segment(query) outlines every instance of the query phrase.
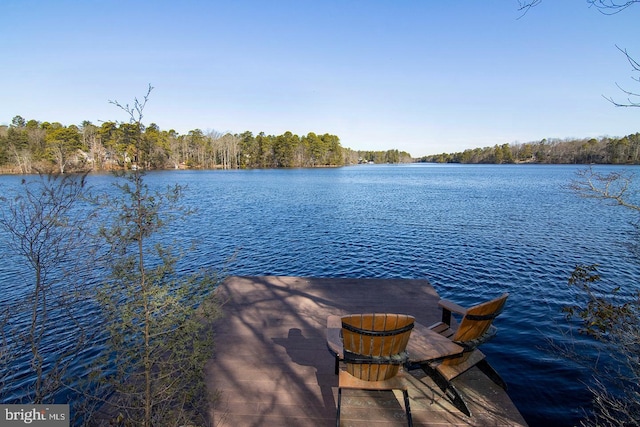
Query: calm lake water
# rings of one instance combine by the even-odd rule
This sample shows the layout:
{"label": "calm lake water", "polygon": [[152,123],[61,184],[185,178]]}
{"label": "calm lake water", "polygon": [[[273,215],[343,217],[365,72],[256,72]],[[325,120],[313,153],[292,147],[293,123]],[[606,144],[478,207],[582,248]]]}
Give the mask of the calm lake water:
{"label": "calm lake water", "polygon": [[[180,171],[148,173],[147,184],[159,188],[176,183],[187,185],[184,202],[199,210],[169,236],[188,246],[195,239],[198,249],[188,253],[182,266],[186,272],[202,267],[223,268],[228,275],[286,275],[291,276],[428,278],[441,296],[467,306],[509,291],[510,295],[505,311],[498,319],[499,335],[482,348],[490,362],[509,384],[509,394],[531,425],[573,425],[582,415],[581,407],[590,401],[583,382],[589,380],[590,373],[548,351],[548,338],[566,344],[562,306],[573,302],[566,282],[576,264],[599,263],[604,281],[636,287],[640,269],[622,244],[630,239],[632,215],[627,210],[580,198],[565,188],[583,166],[503,165],[368,165],[330,169],[223,171]],[[0,294],[19,294],[13,270],[7,265],[0,267]],[[97,191],[113,191],[110,175],[98,175],[88,178]],[[0,189],[17,185],[20,177],[0,177]],[[640,169],[601,166],[594,169],[602,172]]]}

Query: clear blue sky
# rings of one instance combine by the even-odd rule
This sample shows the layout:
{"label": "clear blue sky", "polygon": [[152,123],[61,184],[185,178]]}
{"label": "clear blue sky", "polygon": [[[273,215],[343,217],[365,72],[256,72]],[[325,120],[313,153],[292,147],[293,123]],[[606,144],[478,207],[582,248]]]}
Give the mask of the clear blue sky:
{"label": "clear blue sky", "polygon": [[344,147],[378,150],[397,148],[417,156],[547,138],[622,136],[640,131],[640,108],[615,108],[603,95],[625,100],[615,83],[640,93],[640,84],[632,80],[631,66],[614,45],[618,45],[640,59],[640,5],[611,17],[588,7],[586,0],[546,0],[520,20],[517,0],[485,1],[474,0],[406,1],[349,0],[117,1],[3,0],[2,4],[0,80],[2,84],[0,124],[8,124],[15,115],[42,121],[58,121],[65,125],[127,119],[109,100],[129,103],[145,94],[148,84],[155,86],[143,121],[186,134],[191,129],[279,134],[288,130],[300,135],[310,132],[338,134]]}

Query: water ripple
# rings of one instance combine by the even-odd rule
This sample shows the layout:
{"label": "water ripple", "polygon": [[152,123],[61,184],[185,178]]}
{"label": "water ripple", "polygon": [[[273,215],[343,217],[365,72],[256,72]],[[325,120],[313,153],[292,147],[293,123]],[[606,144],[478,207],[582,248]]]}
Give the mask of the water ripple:
{"label": "water ripple", "polygon": [[[187,272],[205,267],[220,269],[223,265],[227,274],[381,278],[427,278],[442,296],[468,306],[506,291],[512,293],[504,313],[499,319],[500,335],[485,347],[485,352],[510,385],[510,394],[531,425],[554,419],[554,425],[573,425],[581,415],[579,407],[589,399],[582,383],[590,374],[566,361],[556,359],[548,350],[548,339],[563,340],[561,307],[572,302],[566,280],[577,263],[601,263],[603,278],[613,283],[635,283],[640,269],[619,243],[628,239],[630,217],[627,212],[579,198],[564,189],[579,167],[529,166],[447,166],[413,165],[353,167],[315,170],[268,170],[220,172],[190,171],[148,174],[147,183],[160,189],[175,182],[188,185],[184,203],[199,210],[184,223],[173,227],[162,239],[186,248],[195,242],[198,248],[185,254],[181,271]],[[0,296],[21,291],[12,284],[17,272],[5,266],[0,272]],[[99,188],[108,189],[109,177],[91,177]],[[12,178],[3,178],[0,183],[9,184]]]}

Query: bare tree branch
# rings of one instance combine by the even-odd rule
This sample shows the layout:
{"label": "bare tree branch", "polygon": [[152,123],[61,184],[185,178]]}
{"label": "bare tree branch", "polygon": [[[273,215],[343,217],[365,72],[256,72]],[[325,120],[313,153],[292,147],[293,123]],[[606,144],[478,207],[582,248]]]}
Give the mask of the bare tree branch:
{"label": "bare tree branch", "polygon": [[619,13],[629,7],[636,3],[640,3],[640,0],[616,1],[618,0],[587,0],[590,6],[596,7],[600,12],[606,15],[611,15]]}
{"label": "bare tree branch", "polygon": [[518,11],[522,12],[520,16],[516,19],[519,19],[526,15],[529,11],[532,8],[538,5],[543,1],[541,0],[529,0],[525,1],[519,0],[518,2],[519,4]]}
{"label": "bare tree branch", "polygon": [[611,204],[622,206],[635,211],[640,211],[640,206],[629,200],[633,198],[634,192],[629,190],[630,185],[633,181],[634,175],[615,172],[604,175],[597,173],[591,168],[577,172],[580,179],[572,181],[570,188],[582,197],[597,199],[610,202]]}
{"label": "bare tree branch", "polygon": [[[640,93],[633,92],[625,89],[616,82],[616,85],[623,93],[627,95],[627,103],[621,103],[616,101],[611,97],[602,96],[617,107],[640,107]],[[623,49],[618,46],[615,47],[624,54],[632,68],[632,72],[640,72],[640,63],[630,56],[626,49]],[[640,77],[631,77],[635,82],[640,82]]]}
{"label": "bare tree branch", "polygon": [[114,105],[126,112],[129,116],[131,124],[139,123],[140,124],[142,123],[143,113],[151,92],[154,88],[149,83],[147,93],[143,96],[142,101],[139,101],[137,97],[134,99],[134,103],[132,107],[128,103],[123,105],[116,100],[109,100],[109,103]]}
{"label": "bare tree branch", "polygon": [[[611,15],[616,14],[637,3],[640,3],[640,0],[628,0],[624,1],[614,0],[586,0],[590,7],[595,7],[602,13],[606,15]],[[518,0],[519,6],[517,10],[523,12],[520,17],[524,16],[532,8],[540,4],[543,0]]]}

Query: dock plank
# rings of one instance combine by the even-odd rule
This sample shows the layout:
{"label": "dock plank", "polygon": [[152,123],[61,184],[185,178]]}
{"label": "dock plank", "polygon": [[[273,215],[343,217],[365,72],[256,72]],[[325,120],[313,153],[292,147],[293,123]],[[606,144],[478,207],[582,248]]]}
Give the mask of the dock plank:
{"label": "dock plank", "polygon": [[[337,377],[334,372],[334,359],[326,347],[326,323],[328,315],[371,312],[388,312],[412,314],[421,325],[430,325],[441,319],[437,304],[439,297],[427,280],[387,279],[354,279],[277,277],[273,276],[245,277],[232,276],[226,279],[216,292],[223,305],[224,317],[216,322],[216,351],[207,366],[206,380],[210,390],[218,395],[210,414],[215,426],[335,426],[337,394]],[[415,426],[526,426],[526,422],[503,390],[475,368],[453,381],[467,402],[473,417],[467,417],[450,404],[433,381],[418,370],[409,375],[412,386],[409,390],[413,420]],[[345,390],[343,394],[342,425],[375,427],[407,425],[401,397],[389,392],[373,392]]]}

